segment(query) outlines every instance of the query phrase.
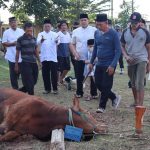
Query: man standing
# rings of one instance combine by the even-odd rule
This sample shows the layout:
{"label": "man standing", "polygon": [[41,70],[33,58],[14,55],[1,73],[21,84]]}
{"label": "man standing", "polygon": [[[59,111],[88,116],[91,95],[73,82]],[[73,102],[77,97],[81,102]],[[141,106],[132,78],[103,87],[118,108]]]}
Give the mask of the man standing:
{"label": "man standing", "polygon": [[[57,48],[57,44],[59,40],[59,35],[54,32],[51,31],[51,21],[49,19],[45,19],[44,22],[44,31],[38,34],[37,42],[39,46],[40,44],[41,54],[40,54],[42,65],[42,77],[43,77],[45,92],[44,90],[43,94],[47,94],[50,93],[53,88],[53,93],[56,94],[57,94]],[[51,83],[52,85],[52,89],[51,88]]]}
{"label": "man standing", "polygon": [[[22,29],[18,28],[17,27],[17,22],[15,17],[11,17],[10,19],[9,17],[9,22],[10,28],[8,29],[4,32],[2,41],[4,48],[5,46],[7,50],[5,55],[5,59],[7,59],[9,63],[9,67],[10,77],[11,85],[13,89],[17,89],[19,88],[18,85],[18,79],[19,73],[16,73],[15,70],[15,65],[16,49],[16,42],[19,37],[23,35],[24,31]],[[21,61],[20,55],[19,58],[19,65]]]}
{"label": "man standing", "polygon": [[97,113],[103,113],[105,110],[108,99],[109,97],[112,101],[112,106],[116,108],[117,108],[118,105],[120,101],[120,96],[116,96],[111,90],[113,85],[113,79],[115,71],[115,69],[121,53],[121,48],[119,38],[116,31],[110,28],[109,29],[107,15],[105,14],[99,14],[98,16],[97,14],[96,22],[98,30],[95,33],[95,41],[94,48],[92,56],[89,67],[91,71],[93,68],[93,63],[96,57],[97,57],[98,61],[96,64],[95,77],[95,83],[97,87],[101,92],[100,102],[99,104],[99,108],[97,109]]}
{"label": "man standing", "polygon": [[26,24],[25,22],[24,28],[25,34],[18,39],[17,41],[16,52],[16,56],[15,71],[18,72],[18,63],[20,52],[21,54],[22,61],[20,65],[20,70],[23,84],[25,88],[27,93],[31,95],[34,95],[34,85],[36,84],[38,76],[38,68],[36,60],[36,57],[40,66],[39,52],[37,48],[37,42],[35,37],[33,37],[33,28],[32,23],[28,22]]}
{"label": "man standing", "polygon": [[128,64],[128,75],[130,79],[131,83],[132,90],[134,98],[134,104],[131,106],[141,106],[143,105],[144,95],[144,79],[146,74],[146,70],[148,73],[150,70],[150,37],[149,32],[145,29],[140,27],[142,26],[140,25],[141,19],[141,14],[137,12],[135,12],[130,16],[130,20],[131,24],[130,27],[129,27],[123,31],[122,38],[121,36],[122,50],[123,54]]}
{"label": "man standing", "polygon": [[59,81],[62,85],[63,81],[64,77],[65,77],[70,69],[70,51],[71,41],[71,37],[68,31],[68,25],[66,21],[61,21],[59,25],[60,31],[58,33],[59,39],[60,37],[60,42],[57,49],[58,66]]}
{"label": "man standing", "polygon": [[75,60],[76,70],[77,86],[76,96],[80,98],[81,97],[83,96],[83,83],[82,83],[84,79],[84,74],[85,60],[87,60],[88,55],[88,51],[87,40],[89,39],[93,39],[94,37],[94,33],[96,30],[96,28],[88,25],[89,21],[88,20],[88,15],[86,14],[80,14],[80,23],[81,27],[78,28],[73,31],[72,38],[73,49],[76,50],[76,56]]}

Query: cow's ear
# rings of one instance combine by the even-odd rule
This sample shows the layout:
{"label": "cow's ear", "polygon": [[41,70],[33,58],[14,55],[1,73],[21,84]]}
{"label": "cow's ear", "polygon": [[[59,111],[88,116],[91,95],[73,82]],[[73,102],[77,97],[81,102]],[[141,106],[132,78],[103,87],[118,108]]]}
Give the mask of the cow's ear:
{"label": "cow's ear", "polygon": [[74,95],[73,102],[73,109],[77,111],[79,111],[80,107],[79,99],[75,96]]}

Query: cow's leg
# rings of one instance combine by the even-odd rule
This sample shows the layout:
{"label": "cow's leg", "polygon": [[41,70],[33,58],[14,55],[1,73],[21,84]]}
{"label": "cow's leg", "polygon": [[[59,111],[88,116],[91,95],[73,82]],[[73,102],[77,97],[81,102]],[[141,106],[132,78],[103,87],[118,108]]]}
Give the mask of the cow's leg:
{"label": "cow's leg", "polygon": [[15,131],[10,131],[5,134],[1,136],[0,137],[0,142],[13,141],[11,140],[15,139],[21,135],[21,134]]}

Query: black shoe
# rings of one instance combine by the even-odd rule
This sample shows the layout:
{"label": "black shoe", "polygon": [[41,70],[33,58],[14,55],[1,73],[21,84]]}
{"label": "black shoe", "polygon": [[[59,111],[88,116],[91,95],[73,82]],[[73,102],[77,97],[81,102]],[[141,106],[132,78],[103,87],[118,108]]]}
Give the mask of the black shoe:
{"label": "black shoe", "polygon": [[52,91],[44,91],[43,94],[48,94]]}

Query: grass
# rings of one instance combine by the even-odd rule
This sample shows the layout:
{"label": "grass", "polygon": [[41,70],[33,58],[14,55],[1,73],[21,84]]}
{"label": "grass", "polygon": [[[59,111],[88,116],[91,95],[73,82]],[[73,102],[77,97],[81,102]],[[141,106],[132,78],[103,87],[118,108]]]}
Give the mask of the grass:
{"label": "grass", "polygon": [[[101,120],[105,121],[108,126],[109,130],[109,134],[107,135],[96,136],[95,139],[88,142],[82,142],[78,143],[74,142],[66,142],[66,150],[123,150],[150,150],[150,142],[149,144],[150,138],[150,101],[149,103],[150,95],[149,93],[150,89],[150,84],[148,80],[145,92],[145,96],[144,105],[148,108],[144,118],[144,123],[143,130],[144,134],[141,140],[134,139],[131,135],[134,133],[134,109],[128,107],[133,101],[133,99],[131,91],[128,87],[127,82],[128,84],[128,79],[127,74],[125,69],[125,74],[121,76],[118,72],[115,74],[113,91],[114,91],[122,96],[122,100],[120,106],[117,110],[113,110],[109,101],[108,103],[106,113],[102,114],[96,114],[95,111],[98,105],[98,100],[94,100],[86,103],[83,99],[80,100],[81,106],[85,108],[91,112],[99,122]],[[31,136],[23,136],[10,143],[9,142],[0,144],[0,150],[49,150],[50,141],[44,143],[37,140]],[[75,91],[67,91],[64,86],[59,86],[59,95],[48,94],[50,95],[42,95],[43,89],[43,83],[42,78],[40,72],[38,82],[35,88],[35,94],[44,98],[45,99],[68,107],[72,105],[72,98]],[[0,56],[0,87],[10,87],[9,78],[8,66],[5,60]],[[72,74],[72,72],[69,73]],[[20,83],[21,85],[21,80]]]}

